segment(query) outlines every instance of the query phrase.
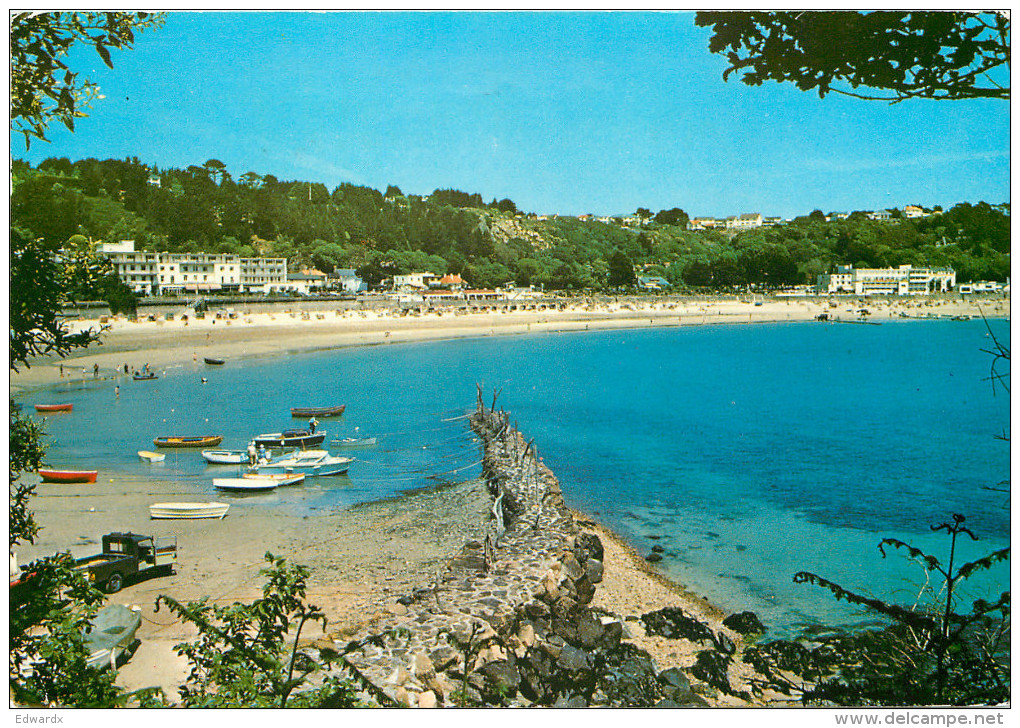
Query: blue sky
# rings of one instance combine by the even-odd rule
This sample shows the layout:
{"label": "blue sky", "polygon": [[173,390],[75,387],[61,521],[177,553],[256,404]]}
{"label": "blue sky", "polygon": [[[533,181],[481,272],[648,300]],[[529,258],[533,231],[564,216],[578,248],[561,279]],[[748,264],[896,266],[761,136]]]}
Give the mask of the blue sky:
{"label": "blue sky", "polygon": [[694,13],[200,13],[172,12],[162,28],[139,34],[133,51],[112,51],[113,71],[89,48],[73,55],[70,62],[99,84],[104,95],[70,133],[52,126],[50,144],[35,142],[27,153],[20,135],[11,135],[11,156],[37,162],[52,156],[138,159],[162,167],[184,167],[219,158],[235,177],[247,171],[325,183],[330,189],[345,181],[381,189],[392,183],[411,195],[451,187],[492,199],[509,197],[524,211],[567,214],[615,214],[680,207],[693,216],[756,212],[787,217],[811,212],[985,201],[1009,202],[1009,103],[1002,101],[909,101],[897,105],[801,92],[789,83],[749,87],[733,79],[722,81],[726,59],[708,52],[709,29],[694,27]]}

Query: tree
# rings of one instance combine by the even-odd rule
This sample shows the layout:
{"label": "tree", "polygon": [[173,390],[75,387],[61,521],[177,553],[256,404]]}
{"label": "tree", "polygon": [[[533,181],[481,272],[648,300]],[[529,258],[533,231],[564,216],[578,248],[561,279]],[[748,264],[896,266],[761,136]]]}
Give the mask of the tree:
{"label": "tree", "polygon": [[102,13],[18,13],[11,19],[10,112],[13,130],[23,134],[27,148],[33,137],[46,141],[45,131],[51,122],[58,121],[74,132],[74,119],[86,116],[85,111],[99,95],[98,85],[69,69],[63,60],[77,43],[92,45],[108,67],[113,67],[108,48],[133,48],[135,31],[161,26],[165,20],[160,13]]}
{"label": "tree", "polygon": [[611,287],[619,287],[632,285],[636,282],[636,278],[632,261],[623,251],[615,250],[608,262],[609,266],[608,285]]}
{"label": "tree", "polygon": [[659,224],[670,225],[674,225],[685,229],[689,221],[688,215],[681,209],[676,207],[668,210],[662,210],[654,216],[653,221]]}
{"label": "tree", "polygon": [[[768,80],[793,82],[800,90],[816,90],[821,98],[831,91],[863,99],[897,102],[910,98],[946,99],[1009,98],[1010,21],[1007,13],[924,12],[698,12],[695,24],[714,28],[709,51],[726,55],[729,66],[723,73],[724,80],[734,73],[746,84],[757,86]],[[885,96],[856,90],[862,88],[889,92]]]}
{"label": "tree", "polygon": [[391,184],[387,188],[384,197],[389,198],[393,198],[400,197],[404,196],[402,192],[399,187]]}

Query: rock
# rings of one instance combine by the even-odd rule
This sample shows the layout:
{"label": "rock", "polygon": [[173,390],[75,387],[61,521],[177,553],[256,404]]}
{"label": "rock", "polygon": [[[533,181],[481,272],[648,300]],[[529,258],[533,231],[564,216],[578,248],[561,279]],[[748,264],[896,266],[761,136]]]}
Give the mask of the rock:
{"label": "rock", "polygon": [[561,561],[561,574],[565,576],[573,582],[578,579],[586,572],[572,552]]}
{"label": "rock", "polygon": [[736,649],[735,645],[730,637],[722,632],[718,632],[713,637],[713,643],[717,651],[718,651],[724,654],[731,655],[735,653]]}
{"label": "rock", "polygon": [[534,627],[528,623],[523,624],[518,631],[518,638],[522,644],[528,647],[532,646],[535,642],[535,636],[536,638]]}
{"label": "rock", "polygon": [[435,667],[432,660],[424,653],[418,653],[414,655],[412,662],[412,668],[417,679],[424,682],[435,677],[436,673]]}
{"label": "rock", "polygon": [[615,707],[649,707],[655,705],[663,696],[662,686],[657,679],[654,663],[649,654],[633,645],[624,643],[605,653],[603,666],[599,674],[598,689],[605,695],[606,704]]}
{"label": "rock", "polygon": [[552,620],[552,632],[561,637],[568,642],[574,642],[578,640],[577,629],[576,623],[572,620],[558,617]]}
{"label": "rock", "polygon": [[664,547],[658,544],[656,544],[652,546],[651,551],[655,553],[660,553],[664,552]]}
{"label": "rock", "polygon": [[398,616],[406,615],[408,612],[408,607],[401,603],[397,603],[385,606],[386,611],[393,615]]}
{"label": "rock", "polygon": [[577,601],[581,604],[589,604],[595,596],[595,585],[585,576],[581,576],[574,584],[577,595]]}
{"label": "rock", "polygon": [[623,635],[623,625],[619,622],[613,622],[603,625],[602,633],[599,639],[598,647],[604,651],[608,651],[614,649],[619,646]]}
{"label": "rock", "polygon": [[568,597],[562,597],[553,605],[552,610],[554,616],[567,619],[575,619],[579,605],[576,601]]}
{"label": "rock", "polygon": [[583,550],[587,553],[587,558],[602,561],[604,560],[604,550],[600,539],[596,534],[587,532],[581,532],[575,539],[575,547]]}
{"label": "rock", "polygon": [[459,662],[461,655],[451,647],[447,646],[441,646],[429,653],[429,657],[434,667],[437,672],[444,671],[453,665]]}
{"label": "rock", "polygon": [[570,694],[566,694],[564,695],[560,695],[553,704],[552,707],[557,708],[584,708],[588,707],[588,702],[581,696],[577,696]]}
{"label": "rock", "polygon": [[586,611],[581,617],[576,626],[576,638],[586,649],[592,649],[597,646],[602,636],[604,629],[602,624],[591,613]]}
{"label": "rock", "polygon": [[662,556],[659,554],[654,552],[649,554],[645,557],[645,560],[652,563],[659,562],[662,560]]}
{"label": "rock", "polygon": [[713,640],[714,634],[707,626],[694,618],[685,614],[680,607],[667,607],[657,611],[642,615],[641,619],[645,626],[647,634],[658,635],[673,639],[686,639],[690,641],[700,642],[706,640]]}
{"label": "rock", "polygon": [[539,596],[542,600],[550,603],[554,602],[563,594],[559,588],[559,577],[551,572],[546,574],[541,583],[542,589]]}
{"label": "rock", "polygon": [[698,653],[695,664],[691,670],[692,674],[699,679],[728,694],[732,693],[728,676],[728,668],[730,657],[714,651],[706,650]]}
{"label": "rock", "polygon": [[564,670],[575,671],[586,670],[590,668],[590,660],[587,654],[571,645],[567,644],[562,649],[556,661],[556,665]]}
{"label": "rock", "polygon": [[663,686],[686,692],[691,691],[691,685],[689,680],[684,672],[678,668],[674,667],[663,671],[656,677]]}
{"label": "rock", "polygon": [[765,632],[765,627],[756,614],[752,611],[745,611],[727,616],[723,621],[722,624],[735,632],[742,635],[753,634],[760,634]]}
{"label": "rock", "polygon": [[592,584],[597,584],[602,581],[604,574],[604,565],[599,559],[590,558],[585,563],[586,576]]}
{"label": "rock", "polygon": [[419,708],[433,708],[437,707],[437,699],[435,694],[430,690],[419,694],[417,704]]}
{"label": "rock", "polygon": [[507,698],[511,698],[516,695],[521,682],[520,675],[516,667],[506,660],[495,660],[486,663],[479,671],[485,676],[485,682],[482,691],[484,696],[488,702],[495,702]]}

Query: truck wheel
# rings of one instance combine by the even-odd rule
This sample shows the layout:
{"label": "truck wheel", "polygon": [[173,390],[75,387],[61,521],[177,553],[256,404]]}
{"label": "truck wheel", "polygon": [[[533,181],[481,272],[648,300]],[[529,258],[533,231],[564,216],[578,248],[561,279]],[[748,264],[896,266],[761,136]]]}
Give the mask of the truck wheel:
{"label": "truck wheel", "polygon": [[123,582],[123,577],[118,573],[113,573],[106,582],[105,589],[107,593],[116,593],[122,588]]}

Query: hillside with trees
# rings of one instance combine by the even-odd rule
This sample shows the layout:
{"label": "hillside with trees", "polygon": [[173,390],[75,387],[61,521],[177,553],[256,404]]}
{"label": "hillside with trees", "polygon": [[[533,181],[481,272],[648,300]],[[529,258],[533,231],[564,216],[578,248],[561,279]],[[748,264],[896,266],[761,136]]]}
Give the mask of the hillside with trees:
{"label": "hillside with trees", "polygon": [[337,268],[354,268],[371,286],[392,275],[426,269],[438,274],[459,273],[474,287],[492,287],[511,282],[554,290],[611,290],[632,287],[638,275],[662,276],[679,291],[775,288],[815,282],[816,276],[842,264],[876,268],[906,264],[954,267],[959,280],[1005,280],[1009,273],[1009,206],[964,203],[922,218],[873,221],[861,211],[831,222],[818,210],[783,225],[741,231],[687,230],[688,214],[676,207],[655,213],[643,207],[627,218],[595,219],[524,214],[510,198],[486,203],[479,194],[450,189],[436,190],[427,197],[404,194],[392,184],[384,192],[344,182],[331,191],[324,184],[245,172],[236,176],[215,158],[186,169],[157,169],[134,158],[114,160],[51,158],[35,167],[16,159],[12,165],[11,224],[49,249],[59,249],[75,235],[106,242],[133,238],[139,251],[208,252],[287,258],[292,268],[315,267],[328,273]]}

